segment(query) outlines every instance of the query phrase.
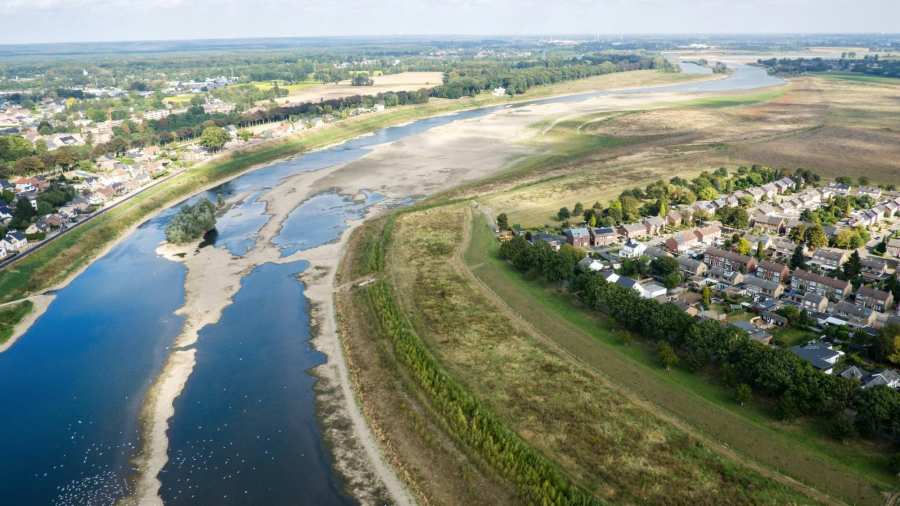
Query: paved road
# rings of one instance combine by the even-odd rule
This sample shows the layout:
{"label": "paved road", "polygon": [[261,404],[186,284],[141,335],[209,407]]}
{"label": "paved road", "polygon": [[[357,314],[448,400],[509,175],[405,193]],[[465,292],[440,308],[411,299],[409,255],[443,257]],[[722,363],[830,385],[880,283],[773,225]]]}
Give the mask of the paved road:
{"label": "paved road", "polygon": [[81,226],[128,201],[148,190],[184,172],[184,169],[173,173],[161,179],[155,183],[121,199],[117,202],[111,205],[93,213],[83,220],[76,223],[54,235],[49,237],[26,251],[17,255],[10,257],[0,261],[0,269],[3,269],[12,264],[31,255],[45,247],[49,244],[62,237]]}

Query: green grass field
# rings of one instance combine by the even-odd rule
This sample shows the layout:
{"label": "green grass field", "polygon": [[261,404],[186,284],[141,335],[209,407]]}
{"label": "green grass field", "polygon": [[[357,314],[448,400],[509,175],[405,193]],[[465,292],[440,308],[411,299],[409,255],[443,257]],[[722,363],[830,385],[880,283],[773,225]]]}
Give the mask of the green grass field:
{"label": "green grass field", "polygon": [[784,95],[789,89],[785,86],[772,89],[767,89],[762,91],[737,95],[711,97],[698,99],[679,104],[680,107],[720,108],[742,106],[758,104],[774,100]]}
{"label": "green grass field", "polygon": [[857,82],[859,83],[878,84],[900,85],[900,78],[887,77],[848,73],[814,73],[813,75],[826,78]]}
{"label": "green grass field", "polygon": [[622,344],[621,330],[599,315],[578,308],[571,297],[553,288],[526,280],[496,256],[497,243],[481,217],[474,226],[471,245],[464,258],[476,275],[514,310],[544,335],[613,381],[678,417],[700,432],[766,467],[778,470],[833,496],[858,504],[881,504],[880,490],[895,490],[900,484],[886,470],[886,456],[860,443],[854,445],[837,443],[814,431],[811,426],[802,422],[787,424],[776,421],[763,410],[752,406],[741,406],[734,402],[730,391],[701,376],[677,369],[666,371],[658,366],[653,349],[632,338],[630,346]]}
{"label": "green grass field", "polygon": [[22,302],[0,308],[0,345],[6,342],[12,335],[15,325],[33,310],[33,304],[29,299]]}

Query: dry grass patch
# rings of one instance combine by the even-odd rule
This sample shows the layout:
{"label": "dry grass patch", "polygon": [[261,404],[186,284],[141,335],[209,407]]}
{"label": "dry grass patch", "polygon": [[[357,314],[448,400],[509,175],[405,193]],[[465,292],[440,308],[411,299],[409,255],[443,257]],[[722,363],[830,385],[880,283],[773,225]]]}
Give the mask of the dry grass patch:
{"label": "dry grass patch", "polygon": [[530,444],[555,461],[579,483],[603,498],[616,503],[722,504],[787,503],[806,500],[780,484],[768,482],[751,471],[727,461],[628,398],[601,377],[537,341],[517,326],[477,289],[458,257],[468,222],[463,204],[400,215],[387,258],[387,270],[400,303],[418,332],[445,367],[515,431]]}

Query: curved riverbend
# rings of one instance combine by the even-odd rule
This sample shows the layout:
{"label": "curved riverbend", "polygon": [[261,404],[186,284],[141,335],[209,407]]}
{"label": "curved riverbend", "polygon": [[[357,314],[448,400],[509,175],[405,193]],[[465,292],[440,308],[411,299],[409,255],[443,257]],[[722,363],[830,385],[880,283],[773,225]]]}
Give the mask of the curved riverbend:
{"label": "curved riverbend", "polygon": [[[0,469],[0,497],[10,504],[61,504],[108,503],[134,494],[132,477],[140,470],[138,483],[152,483],[150,496],[174,505],[207,502],[284,504],[302,497],[309,504],[346,504],[354,502],[333,470],[333,458],[323,443],[312,391],[315,380],[304,371],[324,363],[326,357],[310,347],[310,312],[306,299],[330,298],[328,274],[307,266],[336,261],[349,222],[368,212],[408,201],[371,194],[360,203],[336,194],[318,194],[315,181],[368,154],[375,146],[400,140],[452,122],[489,115],[510,106],[495,106],[415,121],[255,170],[200,195],[211,198],[221,195],[232,205],[220,222],[214,243],[170,261],[155,254],[165,225],[180,206],[174,206],[146,222],[57,293],[49,308],[13,348],[0,355],[0,403],[7,407],[0,426],[8,436]],[[743,90],[782,84],[760,68],[740,66],[726,79],[629,90],[596,92],[530,101],[523,106],[573,102],[614,94]],[[148,415],[148,431],[141,433],[140,414],[161,406],[162,420]],[[153,447],[161,451],[153,467],[147,467]],[[360,481],[378,482],[381,478],[361,476]],[[296,279],[301,274],[309,290]]]}

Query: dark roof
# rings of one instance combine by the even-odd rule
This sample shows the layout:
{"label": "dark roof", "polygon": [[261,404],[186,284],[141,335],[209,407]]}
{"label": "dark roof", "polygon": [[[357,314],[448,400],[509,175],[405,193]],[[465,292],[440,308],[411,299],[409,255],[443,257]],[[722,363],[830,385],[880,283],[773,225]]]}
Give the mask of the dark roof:
{"label": "dark roof", "polygon": [[788,269],[786,265],[780,263],[763,260],[757,264],[757,269],[759,269],[776,272],[782,272],[786,269]]}
{"label": "dark roof", "polygon": [[751,285],[766,290],[773,291],[777,289],[780,284],[776,282],[763,279],[755,276],[750,275],[745,277],[743,282],[748,285]]}
{"label": "dark roof", "polygon": [[829,360],[833,360],[841,354],[836,351],[829,349],[828,346],[820,341],[815,341],[802,345],[791,347],[790,351],[802,359],[810,363],[815,367],[819,369],[827,369],[832,368],[834,364],[830,363]]}
{"label": "dark roof", "polygon": [[19,241],[25,240],[26,238],[25,234],[20,231],[16,230],[12,230],[12,231],[7,232],[7,237],[11,237]]}
{"label": "dark roof", "polygon": [[599,227],[593,229],[593,233],[596,235],[616,235],[616,233],[614,229],[610,227]]}
{"label": "dark roof", "polygon": [[857,296],[861,296],[881,301],[887,301],[890,294],[887,292],[878,290],[867,286],[863,286],[858,289]]}
{"label": "dark roof", "polygon": [[624,276],[620,276],[615,283],[626,288],[632,288],[636,285],[638,285],[638,282],[631,278]]}
{"label": "dark roof", "polygon": [[752,257],[744,255],[731,251],[719,249],[720,248],[711,247],[706,250],[705,255],[721,257],[728,259],[732,261],[744,264],[750,263],[753,259]]}
{"label": "dark roof", "polygon": [[802,269],[798,269],[793,272],[793,277],[802,280],[811,281],[841,290],[845,290],[849,286],[849,282],[811,272]]}

